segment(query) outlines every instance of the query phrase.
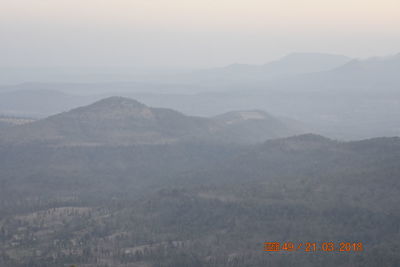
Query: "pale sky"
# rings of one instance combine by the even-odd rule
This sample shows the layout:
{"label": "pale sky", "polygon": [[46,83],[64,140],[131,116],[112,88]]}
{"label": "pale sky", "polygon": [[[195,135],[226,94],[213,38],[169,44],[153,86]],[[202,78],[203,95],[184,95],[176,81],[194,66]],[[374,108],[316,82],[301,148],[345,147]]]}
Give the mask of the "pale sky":
{"label": "pale sky", "polygon": [[343,54],[353,57],[384,56],[400,52],[400,0],[214,0],[4,0],[0,0],[0,67],[82,66],[206,67],[221,66],[237,62],[241,63],[260,64],[293,52],[321,52]]}

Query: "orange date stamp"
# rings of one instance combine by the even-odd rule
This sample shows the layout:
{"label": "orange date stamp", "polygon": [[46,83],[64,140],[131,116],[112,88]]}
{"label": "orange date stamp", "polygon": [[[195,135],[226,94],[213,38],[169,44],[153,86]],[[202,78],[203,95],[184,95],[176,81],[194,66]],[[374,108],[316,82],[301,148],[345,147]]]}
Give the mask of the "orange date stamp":
{"label": "orange date stamp", "polygon": [[361,252],[364,250],[363,243],[361,242],[320,242],[322,243],[312,242],[299,243],[289,242],[264,242],[264,251],[267,252],[293,251],[314,252],[320,251],[327,252]]}

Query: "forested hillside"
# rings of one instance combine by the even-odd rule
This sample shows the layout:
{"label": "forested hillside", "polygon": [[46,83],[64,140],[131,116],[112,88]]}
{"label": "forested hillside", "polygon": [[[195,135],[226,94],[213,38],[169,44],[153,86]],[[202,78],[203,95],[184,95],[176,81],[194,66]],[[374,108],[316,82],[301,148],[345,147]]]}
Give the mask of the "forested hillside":
{"label": "forested hillside", "polygon": [[[202,143],[113,147],[74,147],[14,146],[1,147],[1,213],[0,224],[1,266],[107,266],[292,266],[397,266],[400,262],[396,244],[399,239],[400,213],[398,208],[400,188],[400,138],[382,138],[353,142],[339,142],[315,135],[302,135],[289,138],[268,141],[258,145],[219,145]],[[301,251],[263,252],[263,242],[284,242],[362,242],[364,250],[356,252],[307,252]]]}

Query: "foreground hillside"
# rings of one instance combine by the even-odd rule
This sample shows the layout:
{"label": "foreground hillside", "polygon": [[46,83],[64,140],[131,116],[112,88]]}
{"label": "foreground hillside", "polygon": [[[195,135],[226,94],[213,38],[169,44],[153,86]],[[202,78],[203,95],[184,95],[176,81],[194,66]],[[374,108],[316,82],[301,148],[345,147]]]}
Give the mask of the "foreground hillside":
{"label": "foreground hillside", "polygon": [[[396,266],[400,264],[397,242],[400,238],[400,213],[398,207],[400,192],[400,138],[380,138],[354,142],[339,142],[315,135],[301,135],[293,137],[268,141],[259,145],[219,145],[202,143],[153,145],[60,147],[36,145],[16,146],[4,146],[0,148],[1,215],[0,220],[0,266],[88,266],[267,266]],[[265,241],[320,242],[362,242],[365,250],[357,252],[262,252]]]}

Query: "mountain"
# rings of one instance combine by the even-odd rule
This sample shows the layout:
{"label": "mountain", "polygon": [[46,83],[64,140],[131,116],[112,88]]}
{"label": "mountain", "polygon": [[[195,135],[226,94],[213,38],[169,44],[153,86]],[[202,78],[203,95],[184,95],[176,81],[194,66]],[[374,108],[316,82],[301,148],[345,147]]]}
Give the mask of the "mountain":
{"label": "mountain", "polygon": [[396,90],[400,82],[400,53],[394,56],[380,57],[382,58],[377,57],[364,60],[354,60],[337,69],[334,70],[329,74],[340,81],[347,81],[350,86],[358,87],[366,89],[369,91],[378,88],[381,90],[398,91]]}
{"label": "mountain", "polygon": [[174,110],[161,108],[151,108],[132,99],[120,97],[109,97],[88,106],[78,108],[43,119],[35,122],[10,129],[0,134],[0,140],[6,143],[23,143],[42,142],[51,144],[74,145],[97,145],[162,144],[194,140],[234,142],[245,143],[251,143],[263,141],[267,139],[290,135],[300,131],[282,121],[263,112],[257,111],[250,111],[234,112],[212,118],[207,118],[187,116]]}
{"label": "mountain", "polygon": [[268,87],[280,88],[282,90],[304,90],[316,92],[336,92],[359,91],[371,93],[380,91],[389,92],[395,91],[400,83],[400,54],[384,57],[377,57],[361,60],[355,59],[333,69],[323,72],[303,74],[288,80],[278,80],[274,81],[270,84],[264,84]]}
{"label": "mountain", "polygon": [[178,138],[182,138],[196,134],[201,135],[205,129],[206,123],[205,119],[188,117],[172,110],[164,109],[156,109],[150,108],[134,100],[120,97],[111,97],[98,101],[93,104],[49,117],[31,124],[12,129],[11,133],[6,133],[6,138],[10,138],[14,141],[23,143],[34,141],[65,144],[88,145],[105,144],[166,143],[175,142]]}
{"label": "mountain", "polygon": [[299,74],[326,71],[339,67],[349,62],[351,59],[345,56],[319,53],[292,53],[278,60],[261,65],[233,64],[225,67],[195,71],[185,75],[179,75],[175,77],[176,81],[186,82],[192,84],[196,84],[207,85],[212,87],[226,85],[234,86],[238,84],[253,84],[257,82],[263,82],[275,79]]}
{"label": "mountain", "polygon": [[274,75],[295,74],[308,73],[326,71],[339,67],[349,62],[351,59],[345,56],[339,55],[316,53],[293,53],[286,56],[279,60],[263,65],[262,68],[269,73],[273,73]]}
{"label": "mountain", "polygon": [[[117,94],[137,99],[152,106],[171,108],[189,114],[201,116],[211,116],[232,110],[246,110],[251,109],[266,110],[272,114],[277,114],[303,122],[316,133],[333,138],[352,140],[384,136],[400,136],[400,122],[398,118],[400,108],[398,104],[400,79],[399,67],[400,54],[392,56],[362,60],[352,60],[326,71],[292,74],[269,79],[267,74],[267,79],[259,80],[252,78],[246,79],[246,73],[265,68],[261,66],[241,65],[233,65],[224,70],[215,70],[210,71],[214,76],[209,84],[202,89],[210,91],[197,94],[160,94],[154,93],[132,94],[127,93]],[[44,117],[94,102],[110,95],[92,96],[72,96],[63,94],[56,97],[48,97],[47,91],[36,92],[26,91],[20,92],[16,91],[0,94],[0,113],[10,115]],[[289,56],[289,59],[281,60],[276,63],[270,63],[277,69],[286,62],[302,62],[295,56]],[[238,79],[232,83],[219,83],[220,72],[230,79]],[[192,92],[189,78],[185,83],[187,84],[188,92]],[[57,84],[51,84],[52,88],[57,89]],[[175,76],[179,80],[185,76]],[[110,85],[109,90],[115,88]],[[128,85],[125,90],[130,90]]]}
{"label": "mountain", "polygon": [[380,76],[381,72],[385,72],[388,74],[397,74],[400,64],[400,53],[391,56],[381,57],[376,57],[370,58],[363,60],[359,60],[355,59],[340,67],[336,68],[335,72],[352,72],[353,74],[357,72],[367,71],[374,72],[374,73],[378,72],[376,76]]}
{"label": "mountain", "polygon": [[[244,83],[238,82],[231,85],[218,87],[225,92],[212,92],[182,97],[186,101],[179,103],[170,98],[165,98],[164,105],[179,107],[180,110],[194,114],[216,114],[224,110],[238,110],[254,108],[263,110],[298,120],[306,124],[316,133],[333,138],[349,140],[363,139],[384,136],[400,136],[400,123],[399,119],[400,107],[398,100],[400,96],[400,54],[392,56],[362,60],[353,60],[341,66],[328,71],[298,74],[263,81],[251,80]],[[147,96],[144,100],[149,103],[155,103],[157,96]],[[237,77],[241,75],[231,75]]]}

